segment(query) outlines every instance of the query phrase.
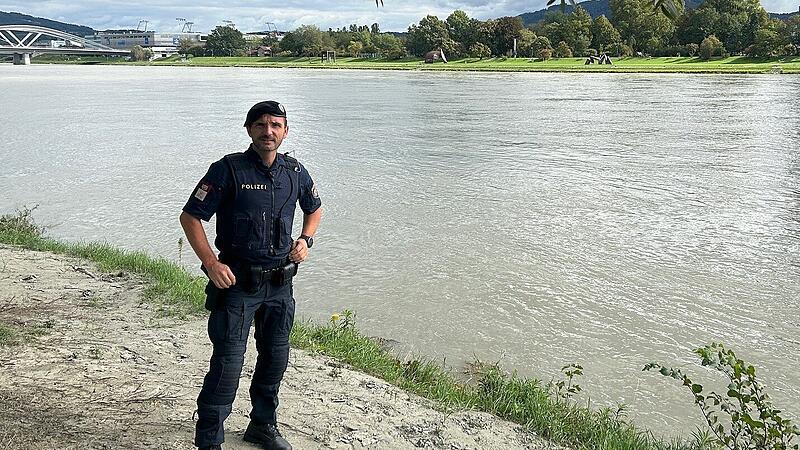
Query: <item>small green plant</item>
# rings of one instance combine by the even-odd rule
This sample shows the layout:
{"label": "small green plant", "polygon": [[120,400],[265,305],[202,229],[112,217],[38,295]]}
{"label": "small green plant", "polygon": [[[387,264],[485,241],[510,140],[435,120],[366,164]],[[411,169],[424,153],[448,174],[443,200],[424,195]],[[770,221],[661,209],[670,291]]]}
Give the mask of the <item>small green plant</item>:
{"label": "small green plant", "polygon": [[38,208],[38,204],[31,207],[25,206],[17,210],[15,214],[12,214],[0,216],[0,236],[4,237],[3,241],[11,241],[8,243],[16,244],[20,236],[23,237],[33,236],[37,237],[42,235],[46,228],[36,224],[32,217],[32,213]]}
{"label": "small green plant", "polygon": [[341,313],[335,313],[332,315],[330,320],[331,324],[335,330],[348,331],[355,331],[355,321],[356,315],[354,311],[348,309],[344,309]]}
{"label": "small green plant", "polygon": [[[800,444],[792,442],[800,435],[798,427],[780,415],[781,411],[774,408],[762,385],[756,378],[756,369],[737,357],[733,351],[718,343],[714,343],[695,350],[703,366],[714,368],[723,373],[729,381],[728,390],[724,396],[712,391],[705,395],[703,386],[694,382],[680,370],[667,367],[657,363],[649,363],[642,369],[646,371],[657,370],[663,375],[678,380],[692,392],[695,404],[699,406],[713,435],[712,440],[717,444],[731,450],[779,450],[800,449]],[[728,420],[720,419],[727,414]]]}
{"label": "small green plant", "polygon": [[570,400],[575,395],[579,393],[582,389],[580,385],[574,382],[575,377],[583,375],[583,367],[575,363],[571,363],[562,367],[561,371],[565,378],[552,384],[555,390],[554,394],[557,400],[566,401]]}
{"label": "small green plant", "polygon": [[178,264],[182,266],[182,256],[184,244],[184,240],[183,237],[179,237],[178,242],[177,240],[178,250]]}

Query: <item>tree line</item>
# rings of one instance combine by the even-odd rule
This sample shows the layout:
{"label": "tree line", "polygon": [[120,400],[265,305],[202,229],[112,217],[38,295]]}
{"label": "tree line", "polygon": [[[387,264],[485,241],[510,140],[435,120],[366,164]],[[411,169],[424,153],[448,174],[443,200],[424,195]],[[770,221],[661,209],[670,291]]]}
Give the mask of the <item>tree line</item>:
{"label": "tree line", "polygon": [[456,10],[444,20],[430,14],[423,18],[403,35],[381,32],[378,24],[357,25],[324,31],[313,25],[304,25],[278,39],[274,35],[250,45],[240,32],[230,27],[217,27],[209,36],[205,48],[183,48],[187,53],[221,55],[242,55],[247,53],[248,45],[270,46],[273,55],[298,56],[318,56],[325,51],[334,51],[343,56],[396,59],[412,56],[421,56],[432,50],[441,50],[449,57],[479,58],[513,56],[540,58],[586,56],[604,53],[616,56],[646,55],[655,56],[700,56],[706,59],[716,56],[741,55],[756,57],[800,56],[800,15],[794,15],[787,20],[771,19],[758,0],[706,0],[696,9],[682,10],[673,20],[652,7],[652,0],[609,0],[611,17],[602,15],[594,19],[579,5],[569,15],[560,10],[548,13],[544,20],[526,27],[520,17],[504,17],[482,21],[468,16],[464,11]]}

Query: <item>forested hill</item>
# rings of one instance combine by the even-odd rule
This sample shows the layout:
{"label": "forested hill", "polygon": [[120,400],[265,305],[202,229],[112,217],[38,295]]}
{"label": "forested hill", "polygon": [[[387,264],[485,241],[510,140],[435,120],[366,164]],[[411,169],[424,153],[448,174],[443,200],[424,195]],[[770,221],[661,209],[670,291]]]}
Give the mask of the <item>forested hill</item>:
{"label": "forested hill", "polygon": [[15,12],[6,12],[0,11],[0,25],[19,25],[21,24],[45,27],[69,33],[81,37],[94,34],[95,30],[90,27],[65,23],[44,18],[41,18]]}
{"label": "forested hill", "polygon": [[[579,2],[578,5],[585,9],[589,13],[593,19],[603,15],[610,19],[611,11],[608,0],[588,0],[583,2]],[[544,19],[547,13],[560,11],[560,1],[557,0],[556,4],[548,8],[533,12],[528,13],[524,13],[520,15],[525,25],[531,25]],[[687,8],[695,8],[702,4],[703,0],[685,0]],[[576,8],[567,2],[565,11],[568,15]]]}

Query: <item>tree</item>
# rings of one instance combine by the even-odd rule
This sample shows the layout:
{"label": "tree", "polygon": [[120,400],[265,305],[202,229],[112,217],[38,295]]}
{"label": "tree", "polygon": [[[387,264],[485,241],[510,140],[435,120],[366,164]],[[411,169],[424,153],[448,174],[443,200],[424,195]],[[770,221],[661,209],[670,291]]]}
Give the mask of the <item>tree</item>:
{"label": "tree", "polygon": [[214,56],[242,55],[247,47],[247,43],[240,31],[230,26],[218,26],[209,34],[206,43],[206,50]]}
{"label": "tree", "polygon": [[779,32],[784,26],[783,22],[779,21],[775,21],[770,24],[770,26],[759,29],[756,33],[754,43],[745,50],[746,54],[750,56],[767,57],[785,54],[785,47],[788,42],[784,41],[783,37]]}
{"label": "tree", "polygon": [[572,51],[569,46],[565,41],[559,42],[554,51],[554,56],[557,58],[571,58],[573,55]]}
{"label": "tree", "polygon": [[547,13],[543,22],[540,34],[545,36],[552,42],[568,41],[569,30],[568,16],[561,13]]}
{"label": "tree", "polygon": [[538,36],[533,40],[532,46],[533,54],[539,56],[542,50],[552,50],[552,45],[550,40],[545,36]]}
{"label": "tree", "polygon": [[508,54],[513,51],[514,45],[514,40],[519,38],[523,25],[521,17],[517,16],[513,17],[508,16],[499,18],[495,21],[494,32],[494,39],[493,54],[500,55]]}
{"label": "tree", "polygon": [[628,57],[633,55],[633,51],[631,47],[621,42],[616,42],[609,45],[606,49],[607,52],[618,57]]}
{"label": "tree", "polygon": [[397,59],[404,58],[407,54],[404,44],[398,37],[390,34],[379,34],[372,37],[372,44],[378,54],[379,52],[384,58],[391,59]]}
{"label": "tree", "polygon": [[706,0],[692,13],[687,14],[686,25],[679,28],[682,42],[699,42],[707,36],[712,34],[719,38],[727,50],[733,53],[738,53],[754,43],[757,31],[769,25],[769,16],[760,4],[759,0]]}
{"label": "tree", "polygon": [[674,33],[675,25],[668,17],[652,9],[652,0],[608,0],[611,8],[614,25],[619,32],[623,41],[627,41],[634,51],[641,50],[649,53],[653,53],[666,44]]}
{"label": "tree", "polygon": [[195,42],[190,39],[186,38],[181,38],[179,41],[178,53],[183,54],[189,54],[192,47],[196,46]]}
{"label": "tree", "polygon": [[695,43],[699,44],[704,38],[714,33],[718,30],[720,21],[720,14],[713,8],[697,8],[699,9],[688,10],[678,23],[676,33],[681,43]]}
{"label": "tree", "polygon": [[420,21],[418,25],[411,25],[408,30],[408,39],[407,46],[410,52],[415,55],[423,55],[429,51],[441,48],[447,54],[453,52],[454,44],[450,37],[446,24],[437,17],[432,15],[428,15]]}
{"label": "tree", "polygon": [[333,49],[333,40],[329,34],[320,30],[318,27],[311,25],[302,25],[292,32],[286,34],[280,43],[281,50],[289,51],[299,56],[316,56],[325,50]]}
{"label": "tree", "polygon": [[525,28],[520,31],[520,37],[518,41],[518,53],[524,56],[533,57],[535,54],[535,49],[534,44],[537,37],[535,33],[529,29]]}
{"label": "tree", "polygon": [[475,42],[469,49],[468,53],[471,58],[477,58],[482,59],[491,56],[491,49],[483,43]]}
{"label": "tree", "polygon": [[486,33],[486,28],[483,22],[469,17],[463,10],[456,10],[447,17],[446,22],[449,32],[451,38],[457,45],[459,53],[469,53],[468,51],[476,42],[481,42],[488,46],[490,41]]}
{"label": "tree", "polygon": [[784,30],[786,40],[791,44],[792,44],[800,49],[800,15],[793,16],[786,22],[786,26]]}
{"label": "tree", "polygon": [[566,24],[566,28],[565,32],[566,42],[575,54],[582,55],[587,48],[592,44],[592,18],[583,7],[578,6],[574,10],[568,17]]}
{"label": "tree", "polygon": [[600,15],[592,24],[592,34],[593,38],[592,43],[592,47],[598,49],[601,53],[607,49],[607,47],[613,44],[621,42],[621,38],[620,34],[609,20],[604,15]]}
{"label": "tree", "polygon": [[370,28],[370,32],[373,34],[379,34],[380,32],[380,28],[378,23],[373,23]]}
{"label": "tree", "polygon": [[690,43],[685,45],[688,56],[693,57],[697,55],[699,50],[699,45],[695,43]]}
{"label": "tree", "polygon": [[543,60],[547,60],[551,59],[553,51],[549,48],[544,48],[540,50],[539,51],[537,55],[539,59]]}
{"label": "tree", "polygon": [[149,48],[144,48],[139,45],[135,45],[131,50],[131,61],[149,61],[153,56],[153,51]]}
{"label": "tree", "polygon": [[724,48],[722,42],[714,35],[710,35],[702,41],[699,48],[699,52],[702,59],[707,60],[714,56],[721,56],[724,52]]}
{"label": "tree", "polygon": [[364,46],[363,45],[360,41],[351,41],[347,48],[347,52],[351,54],[351,56],[356,57],[358,57],[363,50]]}

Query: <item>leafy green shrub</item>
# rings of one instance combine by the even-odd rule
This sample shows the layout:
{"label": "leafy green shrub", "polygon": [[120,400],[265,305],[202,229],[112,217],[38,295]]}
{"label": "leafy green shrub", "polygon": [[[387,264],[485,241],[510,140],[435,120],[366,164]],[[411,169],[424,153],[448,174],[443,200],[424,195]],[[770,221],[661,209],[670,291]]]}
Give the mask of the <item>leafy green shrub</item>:
{"label": "leafy green shrub", "polygon": [[537,55],[539,59],[544,60],[548,60],[552,58],[553,53],[552,49],[548,48],[543,48],[539,50]]}
{"label": "leafy green shrub", "polygon": [[571,58],[573,55],[572,51],[568,44],[564,41],[560,41],[556,47],[554,53],[556,58]]}
{"label": "leafy green shrub", "polygon": [[[717,444],[731,450],[779,450],[800,449],[800,443],[791,444],[800,434],[798,427],[780,415],[781,411],[773,407],[763,387],[756,379],[756,369],[737,358],[733,351],[725,348],[723,344],[714,343],[694,351],[700,357],[702,366],[713,368],[723,373],[729,381],[727,393],[723,396],[715,392],[704,394],[703,386],[694,382],[679,369],[675,369],[656,363],[649,363],[644,367],[643,371],[658,370],[662,375],[679,380],[692,392],[695,404],[699,406]],[[723,414],[729,416],[727,421],[720,419]]]}
{"label": "leafy green shrub", "polygon": [[716,36],[712,34],[705,38],[701,43],[699,49],[699,53],[702,59],[707,60],[714,56],[722,56],[724,52],[724,48],[722,43]]}

